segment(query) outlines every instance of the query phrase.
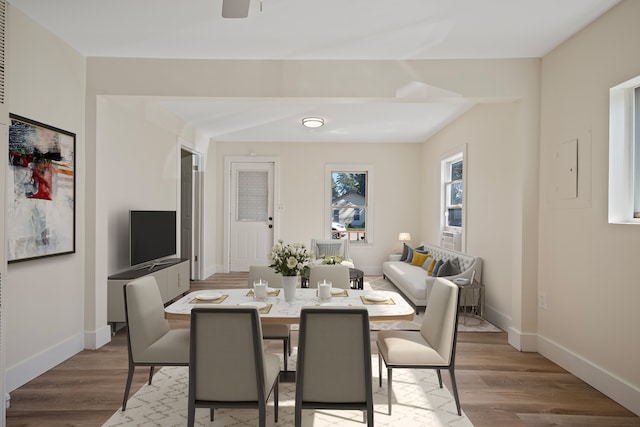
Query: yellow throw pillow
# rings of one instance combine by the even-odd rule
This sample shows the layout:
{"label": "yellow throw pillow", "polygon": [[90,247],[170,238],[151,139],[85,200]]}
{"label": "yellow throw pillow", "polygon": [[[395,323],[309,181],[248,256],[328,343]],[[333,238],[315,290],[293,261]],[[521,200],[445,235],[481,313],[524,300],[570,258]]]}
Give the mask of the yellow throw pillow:
{"label": "yellow throw pillow", "polygon": [[413,257],[411,263],[411,265],[417,266],[421,267],[425,261],[428,255],[427,254],[423,254],[416,251],[414,251]]}
{"label": "yellow throw pillow", "polygon": [[434,268],[437,262],[437,260],[433,259],[427,270],[428,275],[431,276]]}

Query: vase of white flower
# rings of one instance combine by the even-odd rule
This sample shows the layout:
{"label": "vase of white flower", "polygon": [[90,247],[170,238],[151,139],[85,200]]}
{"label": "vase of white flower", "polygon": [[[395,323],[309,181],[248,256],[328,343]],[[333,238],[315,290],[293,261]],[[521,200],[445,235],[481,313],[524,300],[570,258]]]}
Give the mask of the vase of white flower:
{"label": "vase of white flower", "polygon": [[294,276],[283,276],[283,281],[284,295],[285,301],[290,302],[294,300],[298,281],[298,275]]}
{"label": "vase of white flower", "polygon": [[285,300],[291,302],[294,298],[298,280],[297,276],[306,268],[308,268],[311,257],[310,253],[303,244],[290,244],[284,245],[282,240],[280,240],[272,249],[270,253],[271,262],[270,267],[283,275],[283,283]]}

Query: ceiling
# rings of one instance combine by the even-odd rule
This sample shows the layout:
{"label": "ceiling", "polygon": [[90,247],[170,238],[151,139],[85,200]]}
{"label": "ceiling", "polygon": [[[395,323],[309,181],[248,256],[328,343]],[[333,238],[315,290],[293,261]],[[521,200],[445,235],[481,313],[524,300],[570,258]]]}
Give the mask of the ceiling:
{"label": "ceiling", "polygon": [[[542,57],[619,2],[613,0],[251,0],[248,18],[226,19],[221,17],[222,0],[8,0],[11,4],[86,56],[157,58],[331,60],[374,59],[378,60]],[[162,105],[217,141],[374,142],[422,142],[474,105],[464,102],[401,102],[426,92],[440,91],[421,83],[413,82],[398,90],[397,97],[390,100],[364,102],[324,99],[234,101],[210,99],[195,102],[164,100]],[[306,114],[320,115],[326,119],[325,126],[312,130],[303,128],[298,121]],[[448,99],[455,98],[460,94],[446,93]]]}

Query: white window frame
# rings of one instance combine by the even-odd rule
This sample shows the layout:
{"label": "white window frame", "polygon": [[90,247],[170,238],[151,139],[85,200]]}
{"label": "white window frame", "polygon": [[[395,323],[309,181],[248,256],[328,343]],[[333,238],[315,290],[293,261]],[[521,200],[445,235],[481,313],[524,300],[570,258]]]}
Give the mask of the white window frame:
{"label": "white window frame", "polygon": [[[441,155],[441,207],[440,224],[441,236],[443,231],[451,231],[460,233],[462,251],[465,247],[465,235],[467,212],[467,182],[468,178],[467,169],[467,145],[465,144]],[[461,160],[463,163],[463,176],[461,180],[463,191],[461,210],[461,226],[448,226],[448,208],[450,207],[447,198],[447,187],[455,183],[451,181],[451,165]]]}
{"label": "white window frame", "polygon": [[639,139],[640,125],[637,110],[640,106],[636,106],[637,89],[640,85],[640,75],[610,89],[609,167],[609,183],[608,222],[616,224],[640,224],[640,218],[634,218],[634,206],[640,207],[640,143]]}
{"label": "white window frame", "polygon": [[374,190],[374,169],[373,165],[365,164],[329,164],[325,166],[325,200],[326,214],[324,215],[325,221],[324,227],[326,238],[331,238],[331,223],[333,220],[332,197],[332,173],[367,173],[366,201],[365,212],[366,217],[365,226],[365,241],[350,240],[350,244],[367,245],[373,244],[374,240]]}

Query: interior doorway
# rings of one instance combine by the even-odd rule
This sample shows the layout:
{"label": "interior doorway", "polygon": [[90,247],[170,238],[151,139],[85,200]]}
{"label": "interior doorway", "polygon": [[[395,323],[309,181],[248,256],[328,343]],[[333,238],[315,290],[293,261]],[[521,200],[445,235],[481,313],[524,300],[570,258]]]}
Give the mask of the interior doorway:
{"label": "interior doorway", "polygon": [[190,260],[190,280],[201,280],[200,254],[201,250],[201,224],[200,220],[201,194],[200,155],[185,148],[181,148],[181,164],[180,169],[181,173],[180,188],[180,251],[181,257]]}

